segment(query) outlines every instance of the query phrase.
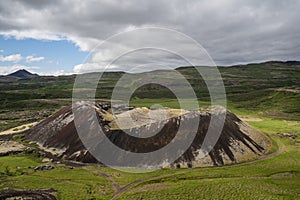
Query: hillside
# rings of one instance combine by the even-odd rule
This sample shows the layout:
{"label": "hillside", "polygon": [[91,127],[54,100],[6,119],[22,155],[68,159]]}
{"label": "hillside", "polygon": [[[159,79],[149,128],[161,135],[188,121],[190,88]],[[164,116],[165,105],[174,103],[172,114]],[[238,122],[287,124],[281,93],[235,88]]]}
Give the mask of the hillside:
{"label": "hillside", "polygon": [[[113,169],[97,164],[78,164],[74,160],[86,162],[94,161],[84,149],[74,127],[71,110],[71,95],[75,76],[41,76],[30,79],[20,79],[4,76],[0,76],[0,130],[15,128],[0,133],[1,154],[0,159],[0,199],[26,197],[31,198],[74,199],[299,199],[300,169],[300,156],[299,71],[299,62],[269,62],[265,63],[226,67],[219,67],[227,89],[228,105],[227,118],[221,138],[214,150],[204,161],[189,155],[195,149],[191,149],[175,163],[180,165],[181,169],[166,168],[146,173],[138,173],[145,171],[134,170],[130,173]],[[99,105],[97,107],[100,124],[104,124],[104,130],[108,130],[109,137],[122,147],[128,146],[129,150],[144,150],[144,149],[122,140],[119,134],[124,135],[118,128],[116,118],[126,118],[128,114],[137,119],[140,128],[149,120],[144,114],[149,113],[156,116],[161,108],[151,107],[157,103],[170,109],[163,108],[174,120],[178,119],[178,102],[170,92],[164,88],[156,85],[148,85],[137,90],[130,102],[131,106],[128,112],[120,112],[112,117],[107,106]],[[201,115],[202,124],[207,124],[210,104],[205,86],[200,78],[190,66],[176,69],[186,76],[196,90],[200,106],[204,106],[198,114]],[[97,92],[97,103],[108,99],[115,83],[124,73],[120,72],[105,73]],[[171,119],[166,133],[174,134],[174,124]],[[272,142],[271,148],[265,148],[264,137]],[[206,127],[199,127],[198,137],[205,132]],[[201,143],[200,137],[192,147],[197,149]],[[49,152],[54,155],[53,160],[48,160]],[[125,120],[127,128],[131,127],[131,123]],[[200,169],[196,166],[209,166]],[[26,135],[19,133],[25,130]],[[215,164],[219,167],[209,167]],[[167,70],[164,75],[169,76]]]}
{"label": "hillside", "polygon": [[[264,116],[271,116],[279,118],[292,118],[296,120],[300,118],[300,105],[298,102],[300,98],[300,67],[299,62],[267,62],[255,64],[241,65],[226,67],[219,67],[225,85],[228,105],[230,109],[241,109]],[[6,77],[0,77],[0,124],[2,130],[27,122],[31,122],[36,121],[50,115],[53,111],[60,108],[65,105],[69,105],[71,101],[73,84],[75,79],[75,74],[68,76],[40,76],[30,79],[17,79]],[[210,100],[208,94],[205,84],[194,68],[188,67],[182,67],[175,70],[183,74],[192,85],[199,100],[199,105],[209,105]],[[157,85],[148,85],[140,88],[133,94],[132,101],[133,104],[139,104],[141,99],[147,100],[148,99],[175,99],[174,95],[168,90]],[[109,99],[115,84],[125,72],[106,72],[103,76],[96,93],[96,97],[102,99]],[[170,107],[176,107],[177,103],[170,105],[164,105]],[[13,116],[9,112],[13,110],[15,112]],[[167,74],[168,70],[163,72]],[[16,116],[22,115],[22,118]]]}
{"label": "hillside", "polygon": [[[132,108],[128,111],[121,111],[118,115],[113,115],[109,104],[98,104],[94,106],[88,103],[76,105],[75,109],[80,119],[77,119],[77,127],[86,127],[84,131],[91,147],[89,149],[105,155],[111,154],[114,159],[121,163],[126,162],[127,156],[123,155],[113,154],[114,150],[102,147],[105,145],[98,135],[99,131],[92,121],[92,113],[96,111],[98,122],[104,133],[109,139],[113,143],[124,150],[136,153],[143,153],[152,152],[162,148],[171,142],[176,135],[180,135],[178,140],[182,143],[192,136],[191,129],[199,117],[200,119],[196,128],[197,132],[195,138],[190,147],[181,157],[176,160],[175,165],[187,165],[199,167],[224,165],[226,163],[236,163],[254,159],[267,152],[270,147],[270,143],[266,137],[261,133],[247,125],[232,113],[224,110],[220,112],[226,112],[226,118],[223,130],[213,150],[206,157],[201,158],[199,154],[200,147],[204,151],[208,151],[208,148],[203,145],[204,138],[206,137],[212,113],[219,108],[208,107],[205,112],[193,111],[188,111],[164,108],[151,110],[144,108]],[[97,161],[85,147],[82,143],[76,129],[71,106],[62,109],[54,115],[50,117],[23,133],[25,135],[25,139],[36,142],[51,152],[55,149],[55,154],[60,158],[82,162],[95,163]],[[175,152],[170,151],[165,154],[161,154],[162,158],[156,156],[139,161],[140,166],[164,166]],[[163,116],[163,112],[168,114],[165,118],[158,118],[152,119],[148,116]],[[210,125],[214,131],[220,122],[216,121]],[[128,168],[132,164],[134,168],[136,163],[126,163]],[[128,119],[134,117],[134,123]],[[154,132],[158,134],[150,136]],[[207,143],[213,143],[210,139]],[[179,124],[183,128],[179,129]],[[121,124],[122,128],[118,128]]]}

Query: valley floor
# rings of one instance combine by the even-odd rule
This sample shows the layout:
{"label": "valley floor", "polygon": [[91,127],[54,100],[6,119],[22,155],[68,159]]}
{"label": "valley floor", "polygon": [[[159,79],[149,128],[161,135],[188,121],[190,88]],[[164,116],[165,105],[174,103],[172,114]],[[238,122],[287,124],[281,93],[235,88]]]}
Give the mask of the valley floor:
{"label": "valley floor", "polygon": [[0,190],[16,189],[23,190],[54,189],[54,195],[59,199],[257,199],[300,199],[300,140],[299,136],[300,126],[294,121],[280,120],[276,119],[259,117],[255,116],[242,116],[248,123],[264,132],[272,139],[274,143],[272,151],[267,155],[258,160],[234,165],[228,165],[221,167],[200,168],[188,169],[164,169],[146,173],[127,173],[104,167],[95,166],[73,167],[58,163],[53,164],[55,169],[39,171],[34,169],[34,167],[53,163],[45,163],[38,156],[31,152],[16,155],[4,156],[0,157]]}

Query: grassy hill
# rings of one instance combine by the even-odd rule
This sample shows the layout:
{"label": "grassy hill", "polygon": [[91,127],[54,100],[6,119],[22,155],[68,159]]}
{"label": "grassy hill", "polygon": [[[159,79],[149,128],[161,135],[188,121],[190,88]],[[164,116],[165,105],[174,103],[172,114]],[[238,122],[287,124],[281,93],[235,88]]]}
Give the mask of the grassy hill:
{"label": "grassy hill", "polygon": [[[300,119],[300,105],[298,102],[300,98],[300,67],[299,62],[267,62],[265,63],[242,65],[227,67],[218,67],[225,85],[227,95],[228,107],[233,110],[237,109],[255,113],[260,115],[273,116],[279,118]],[[0,77],[0,131],[26,122],[35,121],[49,115],[62,106],[70,104],[72,96],[72,89],[76,75],[68,76],[40,76],[29,79],[20,79],[4,76]],[[164,87],[152,84],[144,86],[135,91],[132,100],[132,105],[146,105],[154,99],[168,99],[171,103],[165,106],[178,107],[174,94]],[[195,69],[191,67],[181,67],[176,70],[186,77],[194,89],[200,103],[200,105],[208,105],[210,101],[206,85]],[[108,72],[103,74],[96,93],[96,98],[109,99],[116,83],[125,72]],[[17,112],[14,116],[10,116],[11,111]]]}
{"label": "grassy hill", "polygon": [[[252,162],[213,168],[177,169],[164,169],[148,173],[134,174],[117,171],[109,168],[93,166],[76,167],[72,168],[63,164],[56,164],[54,170],[48,171],[33,171],[34,166],[43,165],[43,156],[32,152],[0,157],[0,190],[15,189],[55,189],[58,199],[199,199],[300,199],[300,193],[300,152],[300,103],[300,62],[267,62],[263,63],[219,68],[224,81],[227,94],[228,108],[254,127],[262,131],[273,140],[274,145],[272,151],[262,159]],[[42,119],[55,112],[58,108],[71,103],[72,89],[75,78],[75,75],[54,77],[50,76],[42,76],[24,80],[4,76],[0,77],[0,130],[4,130],[15,126]],[[140,88],[134,94],[130,103],[137,106],[150,106],[157,103],[161,103],[165,106],[177,108],[179,105],[173,94],[165,88],[155,85],[149,85]],[[175,69],[186,77],[195,89],[200,105],[210,105],[209,98],[207,90],[203,81],[191,67],[182,67]],[[124,73],[120,72],[105,73],[97,92],[97,98],[109,99],[116,82]]]}

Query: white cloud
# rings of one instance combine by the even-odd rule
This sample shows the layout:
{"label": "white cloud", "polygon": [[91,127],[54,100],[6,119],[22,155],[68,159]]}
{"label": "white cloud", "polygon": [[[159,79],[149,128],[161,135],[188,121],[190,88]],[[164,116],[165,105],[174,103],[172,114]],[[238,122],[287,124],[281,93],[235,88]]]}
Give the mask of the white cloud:
{"label": "white cloud", "polygon": [[6,74],[4,75],[12,73],[18,70],[25,69],[31,72],[31,73],[35,73],[34,70],[41,68],[37,66],[33,66],[17,65],[14,65],[10,66],[0,66],[0,74]]}
{"label": "white cloud", "polygon": [[3,62],[19,62],[22,58],[21,54],[14,54],[6,56],[0,55],[0,61]]}
{"label": "white cloud", "polygon": [[[243,1],[235,0],[189,0],[185,1],[175,0],[154,0],[150,1],[136,0],[127,1],[105,0],[82,1],[78,0],[28,1],[0,1],[0,34],[6,37],[13,37],[17,39],[32,38],[40,40],[67,40],[72,42],[83,51],[92,51],[97,44],[114,34],[126,30],[130,30],[136,27],[155,26],[166,27],[180,31],[192,37],[204,46],[217,64],[234,64],[272,59],[277,60],[300,60],[300,42],[299,38],[300,26],[296,26],[300,18],[300,1],[296,0],[283,1],[265,0],[247,0]],[[95,57],[106,58],[111,55],[95,55]],[[73,71],[88,68],[76,66]],[[130,59],[133,64],[138,63],[135,59]],[[184,49],[187,45],[180,44]],[[96,65],[90,65],[91,70]],[[188,52],[193,52],[189,49],[184,50]],[[98,67],[103,68],[101,62]]]}
{"label": "white cloud", "polygon": [[[151,28],[149,29],[143,28],[117,35],[102,43],[93,53],[86,62],[87,64],[76,65],[73,70],[77,73],[80,73],[90,71],[117,70],[129,72],[137,72],[153,70],[163,66],[163,68],[173,68],[179,66],[187,66],[196,64],[201,65],[214,65],[210,61],[205,51],[199,47],[197,43],[195,43],[187,37],[177,32],[166,29],[156,28]],[[107,69],[104,68],[109,65]]]}
{"label": "white cloud", "polygon": [[44,57],[37,57],[31,56],[27,56],[26,59],[27,64],[28,63],[32,62],[36,62],[41,61],[45,59]]}
{"label": "white cloud", "polygon": [[47,31],[31,30],[18,30],[20,31],[14,30],[10,30],[12,31],[0,31],[0,35],[2,35],[7,39],[12,38],[12,37],[18,40],[27,39],[33,39],[51,41],[58,41],[66,39],[66,37],[62,35],[53,33]]}
{"label": "white cloud", "polygon": [[95,38],[83,37],[72,36],[68,36],[68,40],[75,44],[81,51],[93,51],[101,42],[101,40]]}
{"label": "white cloud", "polygon": [[76,73],[80,73],[97,72],[97,71],[100,72],[106,70],[109,68],[110,71],[117,70],[118,70],[118,67],[114,65],[111,65],[107,68],[106,69],[106,65],[101,65],[97,63],[85,63],[83,64],[79,64],[75,66],[74,65],[73,71]]}
{"label": "white cloud", "polygon": [[53,76],[69,75],[75,74],[71,72],[67,72],[64,70],[55,70],[53,71],[48,71],[40,72],[39,75],[46,76],[52,75]]}

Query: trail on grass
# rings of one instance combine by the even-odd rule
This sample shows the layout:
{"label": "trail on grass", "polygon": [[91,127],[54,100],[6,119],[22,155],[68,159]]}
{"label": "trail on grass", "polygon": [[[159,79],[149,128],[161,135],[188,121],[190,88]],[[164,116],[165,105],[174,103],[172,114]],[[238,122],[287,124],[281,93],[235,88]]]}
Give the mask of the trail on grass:
{"label": "trail on grass", "polygon": [[[111,199],[111,200],[115,200],[116,199],[134,187],[142,183],[153,180],[157,179],[170,177],[172,176],[181,174],[192,171],[196,171],[205,170],[209,168],[210,167],[203,167],[205,168],[201,168],[187,169],[181,170],[177,172],[169,174],[160,175],[149,177],[137,180],[122,187],[117,190]],[[280,139],[274,137],[275,140],[279,147],[278,147],[277,151],[276,151],[272,153],[261,157],[255,160],[243,163],[236,164],[234,165],[217,167],[220,168],[233,168],[237,166],[240,166],[247,165],[259,162],[265,160],[273,158],[281,154],[285,151],[286,147],[280,140]],[[212,177],[210,180],[213,179]]]}
{"label": "trail on grass", "polygon": [[[113,189],[115,192],[112,197],[111,199],[114,200],[116,199],[134,187],[142,183],[153,180],[157,179],[170,177],[176,175],[183,174],[192,171],[196,171],[205,170],[212,167],[205,167],[201,168],[185,169],[172,173],[166,174],[153,176],[137,180],[124,186],[122,186],[116,182],[115,181],[112,177],[107,174],[106,173],[88,169],[87,170],[104,178],[111,184]],[[279,155],[285,151],[286,150],[286,146],[281,142],[281,140],[276,137],[274,137],[275,140],[278,145],[278,150],[270,154],[265,155],[255,160],[249,161],[247,162],[224,166],[218,167],[219,168],[232,168],[238,166],[247,165],[259,162],[265,160],[270,159]],[[37,122],[33,123],[32,123],[19,126],[2,132],[0,132],[0,135],[6,135],[15,133],[26,130],[36,123]],[[19,131],[13,131],[13,129],[18,128],[24,127],[25,125],[26,129],[23,129]]]}
{"label": "trail on grass", "polygon": [[0,132],[0,135],[5,135],[17,133],[24,131],[28,129],[38,123],[39,122],[32,122],[34,123],[30,123],[26,124],[11,128],[7,130]]}
{"label": "trail on grass", "polygon": [[103,172],[100,172],[95,170],[89,169],[84,169],[92,173],[100,176],[106,179],[112,186],[116,194],[117,193],[121,190],[121,188],[120,184],[119,184],[113,180],[114,179],[107,174]]}

